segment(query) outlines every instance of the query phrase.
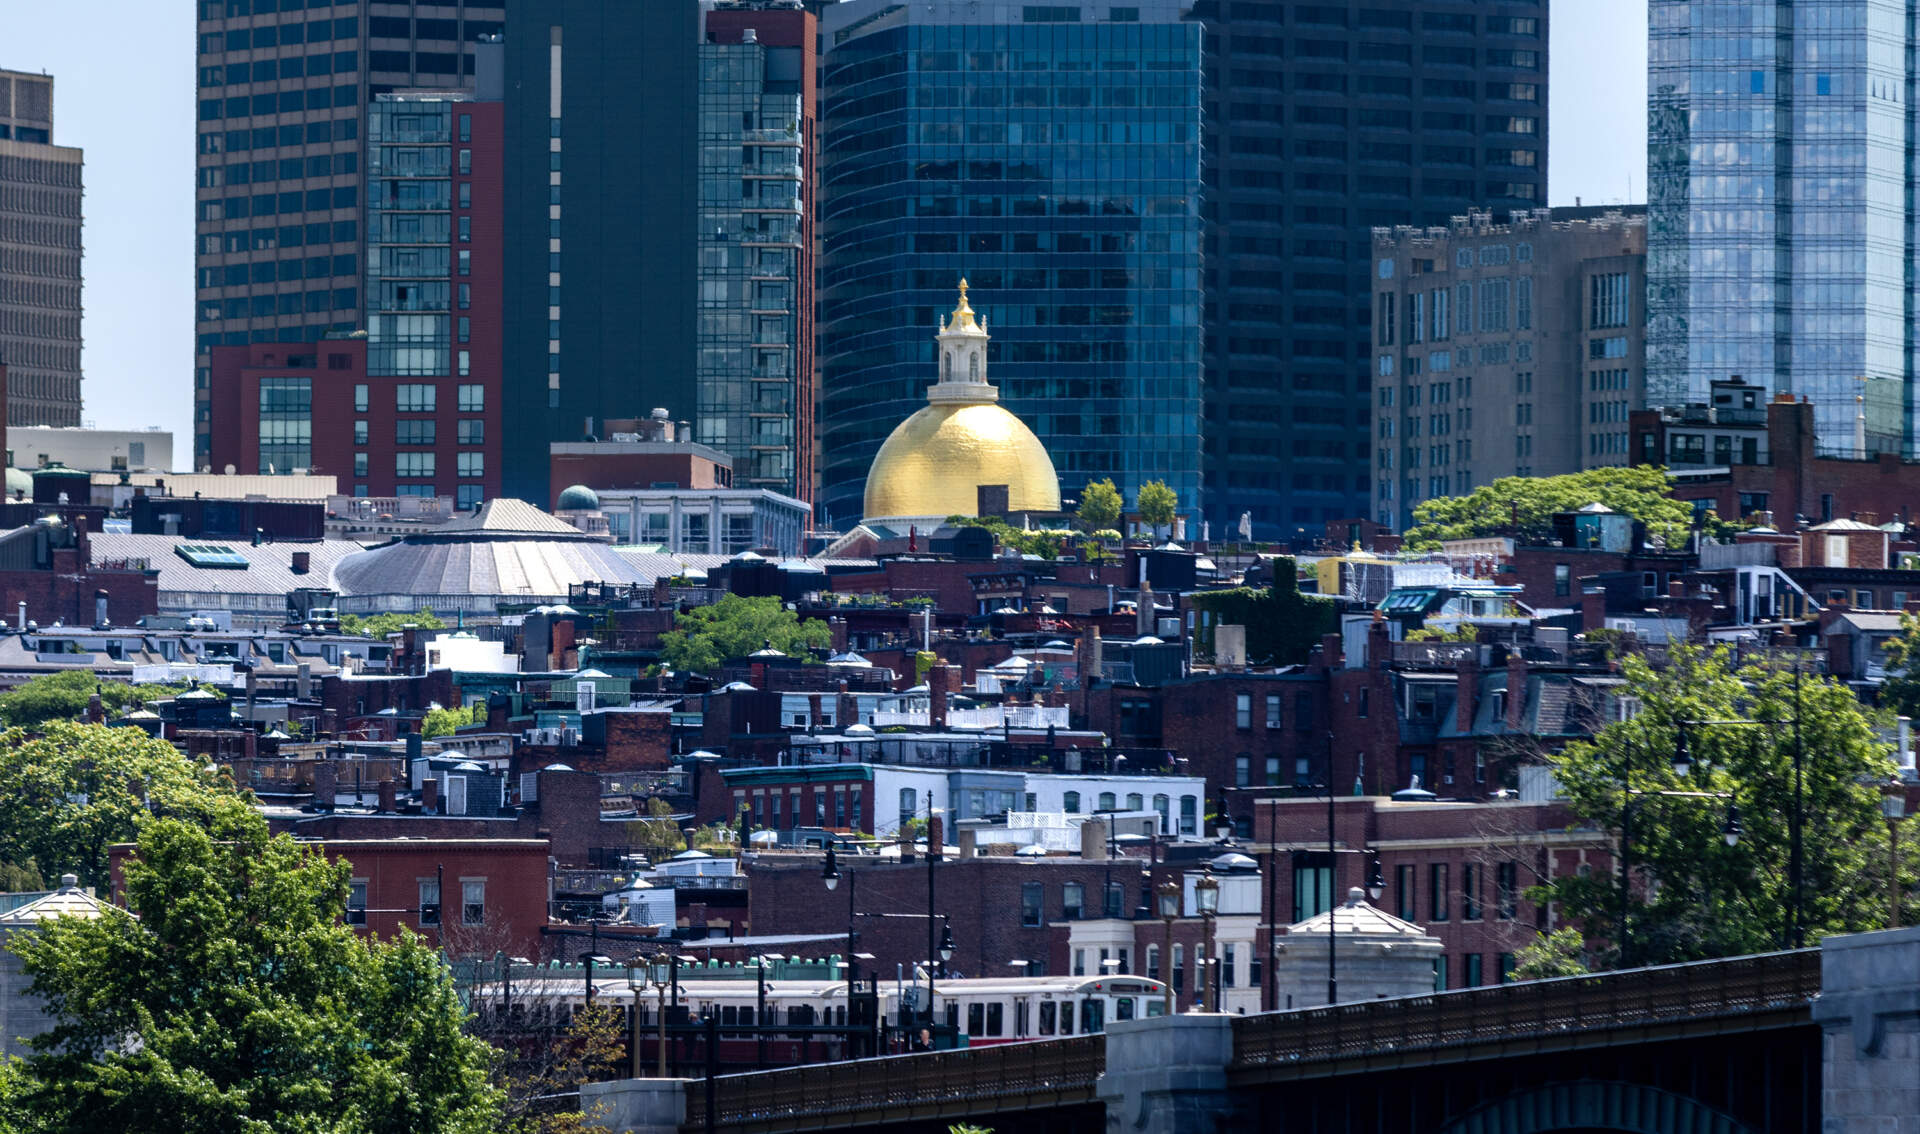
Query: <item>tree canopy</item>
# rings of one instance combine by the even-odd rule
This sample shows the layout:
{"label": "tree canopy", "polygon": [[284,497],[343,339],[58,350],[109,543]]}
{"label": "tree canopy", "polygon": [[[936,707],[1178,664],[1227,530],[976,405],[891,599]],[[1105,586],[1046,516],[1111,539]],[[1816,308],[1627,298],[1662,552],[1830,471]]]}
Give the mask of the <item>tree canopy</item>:
{"label": "tree canopy", "polygon": [[0,723],[8,727],[34,727],[49,721],[74,721],[84,712],[92,695],[98,690],[109,716],[117,716],[148,701],[167,699],[193,688],[191,684],[174,685],[152,684],[138,686],[99,678],[92,671],[76,669],[36,676],[0,694]]}
{"label": "tree canopy", "polygon": [[422,725],[422,737],[429,739],[452,734],[462,727],[487,720],[485,705],[477,704],[468,707],[432,708],[426,713]]}
{"label": "tree canopy", "polygon": [[1900,636],[1888,641],[1885,648],[1887,673],[1879,690],[1879,703],[1896,714],[1912,717],[1920,716],[1920,672],[1915,672],[1916,664],[1920,664],[1920,619],[1909,613],[1902,612],[1900,622],[1903,631]]}
{"label": "tree canopy", "polygon": [[662,636],[662,659],[669,667],[682,672],[709,672],[728,659],[743,657],[770,644],[773,648],[804,659],[810,649],[828,647],[833,639],[825,621],[800,619],[775,596],[748,597],[728,593],[717,602],[676,614],[676,629]]}
{"label": "tree canopy", "polygon": [[1155,480],[1142,483],[1136,492],[1136,511],[1141,521],[1157,529],[1173,524],[1179,501],[1176,493],[1162,481]]}
{"label": "tree canopy", "polygon": [[1552,477],[1503,477],[1462,496],[1436,497],[1414,506],[1414,525],[1407,530],[1404,541],[1409,550],[1437,550],[1441,541],[1511,535],[1528,542],[1541,542],[1550,536],[1552,514],[1572,511],[1596,502],[1645,524],[1650,536],[1659,536],[1671,547],[1683,543],[1694,521],[1692,505],[1671,496],[1672,483],[1664,469],[1651,466],[1598,468]]}
{"label": "tree canopy", "polygon": [[474,1134],[496,1129],[501,1113],[501,1094],[488,1082],[493,1050],[462,1030],[464,1015],[442,958],[409,932],[386,942],[358,936],[341,922],[351,868],[285,836],[269,837],[264,819],[245,808],[212,825],[169,817],[146,825],[125,871],[126,895],[138,918],[112,912],[98,919],[59,918],[13,945],[55,1022],[27,1063],[9,1101],[51,1134],[145,1131],[257,1134],[261,1131]]}
{"label": "tree canopy", "polygon": [[155,815],[171,815],[212,827],[252,810],[226,779],[207,772],[171,745],[136,728],[57,722],[46,724],[37,736],[17,728],[0,735],[0,862],[35,865],[41,875],[53,877],[70,870],[86,884],[104,887],[108,882],[108,847],[134,841]]}
{"label": "tree canopy", "polygon": [[[1624,695],[1636,709],[1631,719],[1608,724],[1590,741],[1573,742],[1550,760],[1572,810],[1584,825],[1617,834],[1629,817],[1632,887],[1625,914],[1631,964],[1663,963],[1764,951],[1783,946],[1792,899],[1789,858],[1796,736],[1803,746],[1805,940],[1877,928],[1886,924],[1888,851],[1878,789],[1894,771],[1875,721],[1845,685],[1756,663],[1734,669],[1726,649],[1674,646],[1667,665],[1657,669],[1635,654],[1623,658]],[[1559,902],[1566,915],[1585,924],[1590,939],[1606,938],[1620,962],[1621,914],[1617,872],[1559,876],[1535,889],[1537,899]],[[1674,757],[1684,728],[1691,763],[1685,776],[1676,771]],[[1723,839],[1731,806],[1737,807],[1741,836],[1732,847]]]}
{"label": "tree canopy", "polygon": [[1083,489],[1076,515],[1081,528],[1088,532],[1096,532],[1102,529],[1112,529],[1119,521],[1123,507],[1122,497],[1111,478],[1103,478],[1098,480],[1090,480]]}
{"label": "tree canopy", "polygon": [[410,614],[400,613],[384,613],[367,616],[344,614],[340,617],[341,632],[379,639],[400,631],[410,624],[414,625],[423,630],[441,630],[447,628],[447,624],[430,609],[423,609]]}

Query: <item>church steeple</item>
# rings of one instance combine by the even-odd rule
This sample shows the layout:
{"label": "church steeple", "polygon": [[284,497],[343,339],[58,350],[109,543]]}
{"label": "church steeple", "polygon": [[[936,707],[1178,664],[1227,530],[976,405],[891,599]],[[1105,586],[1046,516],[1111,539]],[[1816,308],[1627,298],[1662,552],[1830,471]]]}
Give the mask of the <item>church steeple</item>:
{"label": "church steeple", "polygon": [[997,392],[987,382],[987,345],[989,338],[984,322],[977,319],[967,299],[968,283],[964,278],[959,283],[958,304],[936,335],[940,354],[938,384],[929,393],[930,401],[939,395],[939,400],[997,400]]}

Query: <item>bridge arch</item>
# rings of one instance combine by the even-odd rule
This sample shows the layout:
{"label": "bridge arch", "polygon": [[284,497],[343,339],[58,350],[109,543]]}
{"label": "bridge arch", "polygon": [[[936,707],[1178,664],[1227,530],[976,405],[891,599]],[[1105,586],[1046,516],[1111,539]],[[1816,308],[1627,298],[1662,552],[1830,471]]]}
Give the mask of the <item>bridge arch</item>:
{"label": "bridge arch", "polygon": [[1654,1087],[1615,1081],[1577,1081],[1551,1084],[1523,1091],[1480,1106],[1443,1127],[1439,1134],[1547,1134],[1572,1131],[1604,1131],[1625,1134],[1757,1134],[1751,1128],[1728,1115],[1688,1097]]}

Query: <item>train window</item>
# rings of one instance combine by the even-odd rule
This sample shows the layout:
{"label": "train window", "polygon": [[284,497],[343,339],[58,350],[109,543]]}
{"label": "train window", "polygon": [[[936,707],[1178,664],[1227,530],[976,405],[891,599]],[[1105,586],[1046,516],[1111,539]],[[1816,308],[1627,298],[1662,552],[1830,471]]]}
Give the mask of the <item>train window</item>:
{"label": "train window", "polygon": [[1060,1002],[1060,1035],[1072,1035],[1074,1022],[1074,1002],[1070,1000]]}
{"label": "train window", "polygon": [[946,1024],[948,1028],[958,1031],[959,1027],[959,1004],[950,1001],[946,1006]]}
{"label": "train window", "polygon": [[1082,1033],[1087,1034],[1103,1031],[1104,1019],[1104,1002],[1098,998],[1087,998],[1082,1003]]}
{"label": "train window", "polygon": [[751,1025],[755,1023],[755,1008],[750,1006],[745,1006],[738,1009],[738,1016],[740,1024],[745,1025]]}
{"label": "train window", "polygon": [[1117,1020],[1124,1020],[1133,1019],[1135,1002],[1132,997],[1121,997],[1115,999],[1114,1004],[1115,1012],[1113,1017]]}
{"label": "train window", "polygon": [[1055,1002],[1049,1001],[1042,1001],[1039,1007],[1038,1035],[1050,1036],[1055,1034],[1057,1010]]}
{"label": "train window", "polygon": [[732,1006],[724,1006],[721,1010],[721,1023],[724,1025],[734,1025],[740,1022],[738,1018],[738,1010]]}
{"label": "train window", "polygon": [[1003,1006],[1001,1002],[995,1001],[986,1005],[986,1027],[985,1034],[990,1037],[997,1037],[1002,1035],[1004,1030],[1003,1021]]}
{"label": "train window", "polygon": [[1164,1004],[1161,1000],[1155,999],[1148,999],[1145,1004],[1146,1016],[1150,1018],[1164,1015]]}
{"label": "train window", "polygon": [[977,1002],[967,1005],[967,1031],[970,1036],[979,1036],[984,1035],[983,1005]]}

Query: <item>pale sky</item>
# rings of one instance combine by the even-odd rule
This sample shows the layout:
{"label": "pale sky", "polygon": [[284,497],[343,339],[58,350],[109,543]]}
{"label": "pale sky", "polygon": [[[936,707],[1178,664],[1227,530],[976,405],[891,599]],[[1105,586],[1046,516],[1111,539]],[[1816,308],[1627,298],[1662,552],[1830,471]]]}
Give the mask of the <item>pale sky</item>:
{"label": "pale sky", "polygon": [[[0,67],[55,75],[55,141],[85,148],[83,418],[102,428],[164,427],[175,434],[175,465],[184,470],[191,462],[193,323],[193,186],[195,123],[194,4],[187,0],[0,0]],[[1554,204],[1640,202],[1645,200],[1645,0],[1552,0],[1550,48],[1549,199]]]}

